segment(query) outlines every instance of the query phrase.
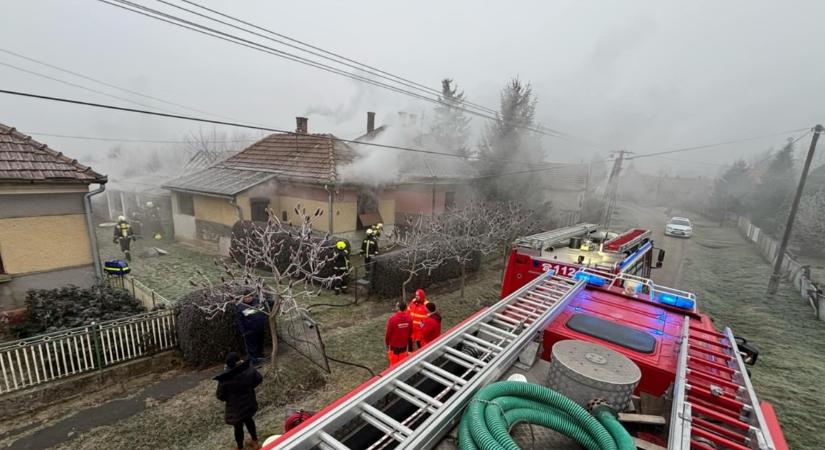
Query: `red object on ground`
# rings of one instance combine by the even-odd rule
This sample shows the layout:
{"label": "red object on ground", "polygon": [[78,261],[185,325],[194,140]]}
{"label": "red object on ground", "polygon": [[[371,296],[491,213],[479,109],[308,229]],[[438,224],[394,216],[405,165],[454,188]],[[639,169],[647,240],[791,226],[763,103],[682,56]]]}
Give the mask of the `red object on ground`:
{"label": "red object on ground", "polygon": [[299,410],[293,412],[286,417],[284,427],[284,431],[287,432],[296,427],[311,417],[314,414],[303,410]]}

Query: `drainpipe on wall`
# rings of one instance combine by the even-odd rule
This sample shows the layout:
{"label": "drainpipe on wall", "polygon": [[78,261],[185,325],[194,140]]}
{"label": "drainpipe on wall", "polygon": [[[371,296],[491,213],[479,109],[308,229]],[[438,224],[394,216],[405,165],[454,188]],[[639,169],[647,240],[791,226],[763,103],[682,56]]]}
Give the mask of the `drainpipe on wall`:
{"label": "drainpipe on wall", "polygon": [[437,178],[433,177],[432,188],[432,202],[431,213],[432,217],[436,217],[436,179]]}
{"label": "drainpipe on wall", "polygon": [[334,189],[331,190],[328,185],[325,184],[324,187],[328,194],[328,231],[331,236],[333,233],[333,197]]}
{"label": "drainpipe on wall", "polygon": [[105,191],[105,184],[100,184],[99,188],[84,194],[84,210],[86,218],[87,230],[89,236],[96,279],[99,282],[103,280],[102,268],[101,267],[99,251],[95,230],[93,226],[92,216],[91,197]]}

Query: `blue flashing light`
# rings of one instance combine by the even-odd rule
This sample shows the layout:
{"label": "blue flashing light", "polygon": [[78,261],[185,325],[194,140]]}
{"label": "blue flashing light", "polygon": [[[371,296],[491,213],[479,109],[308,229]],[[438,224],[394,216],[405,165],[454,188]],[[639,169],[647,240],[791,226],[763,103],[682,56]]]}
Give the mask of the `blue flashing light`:
{"label": "blue flashing light", "polygon": [[653,330],[653,334],[658,335],[663,335],[664,333],[660,330]]}
{"label": "blue flashing light", "polygon": [[658,296],[659,303],[666,305],[672,306],[677,308],[689,310],[693,310],[695,306],[694,300],[687,298],[670,294],[663,293]]}
{"label": "blue flashing light", "polygon": [[626,258],[620,263],[619,268],[622,269],[635,259],[638,256],[644,253],[651,248],[653,244],[650,242],[648,242],[643,245],[635,252]]}
{"label": "blue flashing light", "polygon": [[604,286],[607,281],[603,278],[595,275],[580,271],[575,274],[574,277],[575,280],[585,280],[587,284],[594,286]]}

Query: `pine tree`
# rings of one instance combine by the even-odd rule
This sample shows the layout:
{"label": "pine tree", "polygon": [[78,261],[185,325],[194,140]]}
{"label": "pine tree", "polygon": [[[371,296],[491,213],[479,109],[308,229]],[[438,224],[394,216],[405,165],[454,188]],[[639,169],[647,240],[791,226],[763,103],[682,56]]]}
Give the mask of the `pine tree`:
{"label": "pine tree", "polygon": [[435,144],[444,151],[469,157],[468,141],[470,132],[469,125],[471,119],[464,114],[463,107],[465,100],[465,95],[463,91],[459,92],[456,84],[450,79],[443,79],[442,84],[442,92],[439,98],[440,103],[435,109],[435,117],[430,132]]}
{"label": "pine tree", "polygon": [[723,217],[726,212],[730,212],[738,214],[743,214],[746,209],[746,202],[748,194],[752,191],[753,183],[750,177],[748,164],[743,160],[737,160],[723,175],[722,177],[716,180],[710,201],[712,209],[718,214]]}
{"label": "pine tree", "polygon": [[[484,176],[483,192],[489,200],[511,200],[522,201],[530,207],[538,209],[545,206],[539,195],[540,189],[531,186],[539,174],[522,174],[515,176],[506,174],[516,172],[523,172],[535,167],[524,164],[525,160],[539,163],[543,158],[540,141],[536,135],[528,129],[534,127],[535,111],[537,102],[530,84],[524,84],[517,78],[513,78],[503,89],[500,96],[500,110],[496,116],[496,120],[489,124],[480,144],[479,155],[496,161],[486,161],[481,164],[482,172]],[[518,161],[508,163],[503,160]]]}
{"label": "pine tree", "polygon": [[794,146],[790,140],[781,150],[776,153],[768,166],[750,200],[750,213],[752,222],[766,231],[773,234],[779,233],[783,222],[782,217],[787,216],[782,212],[788,209],[791,195],[794,184]]}

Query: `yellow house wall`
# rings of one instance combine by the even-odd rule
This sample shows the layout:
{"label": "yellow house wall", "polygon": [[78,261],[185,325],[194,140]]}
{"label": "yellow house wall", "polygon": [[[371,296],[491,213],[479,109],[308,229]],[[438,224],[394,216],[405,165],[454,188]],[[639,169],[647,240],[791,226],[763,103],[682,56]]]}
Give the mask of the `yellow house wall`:
{"label": "yellow house wall", "polygon": [[197,195],[193,195],[193,200],[195,216],[198,220],[213,222],[229,226],[233,226],[238,220],[237,212],[234,207],[230,204],[228,199]]}
{"label": "yellow house wall", "polygon": [[10,274],[20,274],[53,270],[63,268],[84,265],[92,263],[91,249],[86,228],[85,218],[83,214],[70,215],[27,217],[0,219],[0,252],[5,270]]}
{"label": "yellow house wall", "polygon": [[395,219],[395,200],[390,198],[391,199],[380,199],[378,208],[382,219],[385,226],[389,226],[394,225]]}

